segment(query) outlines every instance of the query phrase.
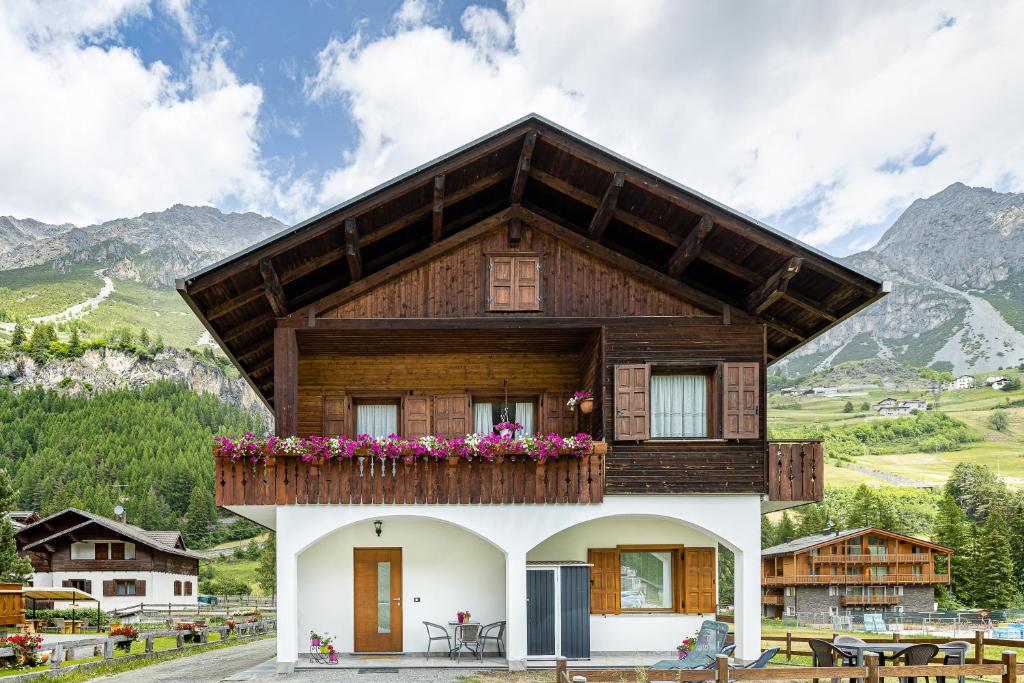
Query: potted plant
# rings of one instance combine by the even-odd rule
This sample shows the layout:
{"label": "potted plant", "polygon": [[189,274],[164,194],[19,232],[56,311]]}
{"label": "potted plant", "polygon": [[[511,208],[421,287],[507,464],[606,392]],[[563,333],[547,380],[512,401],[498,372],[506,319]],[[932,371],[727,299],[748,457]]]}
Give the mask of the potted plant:
{"label": "potted plant", "polygon": [[42,636],[24,633],[18,633],[9,636],[1,642],[0,640],[0,645],[11,648],[14,654],[17,666],[35,666],[38,662],[38,651],[42,641]]}
{"label": "potted plant", "polygon": [[320,641],[319,649],[322,654],[328,654],[334,650],[333,643],[333,637],[326,633],[321,636]]}
{"label": "potted plant", "polygon": [[471,613],[467,610],[457,612],[457,619],[459,624],[461,624],[469,622],[471,618]]}
{"label": "potted plant", "polygon": [[321,644],[321,636],[314,631],[310,631],[310,646],[314,648],[319,648]]}
{"label": "potted plant", "polygon": [[180,622],[175,625],[175,630],[183,632],[183,641],[190,643],[200,643],[200,638],[199,627],[193,622]]}
{"label": "potted plant", "polygon": [[335,650],[333,645],[328,645],[328,649],[327,654],[329,663],[334,664],[338,664],[338,654]]}
{"label": "potted plant", "polygon": [[682,642],[677,646],[678,658],[680,660],[686,659],[689,653],[695,646],[696,642],[696,638],[684,638]]}
{"label": "potted plant", "polygon": [[567,405],[572,409],[578,408],[582,414],[588,414],[592,413],[594,406],[594,400],[589,390],[575,391],[572,397],[567,401]]}
{"label": "potted plant", "polygon": [[120,636],[126,639],[115,643],[115,648],[124,652],[130,652],[133,642],[139,637],[139,631],[131,625],[120,624],[111,628],[109,632],[110,636],[115,637]]}

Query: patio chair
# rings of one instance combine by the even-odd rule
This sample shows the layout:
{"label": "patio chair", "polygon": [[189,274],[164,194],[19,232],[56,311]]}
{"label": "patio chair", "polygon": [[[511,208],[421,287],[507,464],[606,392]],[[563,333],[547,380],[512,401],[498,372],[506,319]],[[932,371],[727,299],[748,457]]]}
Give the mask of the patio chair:
{"label": "patio chair", "polygon": [[721,651],[718,654],[724,655],[728,657],[732,657],[736,648],[736,644],[730,644],[723,647]]}
{"label": "patio chair", "polygon": [[[854,636],[846,635],[839,635],[834,638],[832,642],[835,646],[854,658],[854,664],[859,652],[855,649],[851,649],[843,646],[850,645],[866,645],[866,641]],[[883,653],[878,653],[880,666],[885,666],[885,657]]]}
{"label": "patio chair", "polygon": [[[972,645],[966,641],[953,641],[945,643],[943,647],[956,648],[955,651],[946,650],[943,659],[943,664],[954,665],[962,665],[967,663],[967,652]],[[945,676],[936,676],[937,683],[945,683]],[[958,676],[959,683],[965,683],[965,676]]]}
{"label": "patio chair", "polygon": [[774,656],[779,652],[780,648],[778,646],[764,651],[756,660],[746,665],[740,666],[734,668],[758,669],[765,668]]}
{"label": "patio chair", "polygon": [[459,624],[455,630],[455,646],[454,650],[456,661],[461,661],[461,653],[464,648],[473,653],[474,657],[482,660],[482,650],[480,638],[481,626],[478,624]]}
{"label": "patio chair", "polygon": [[[809,639],[808,643],[812,651],[812,667],[830,667],[853,666],[856,662],[856,657],[839,648],[827,641],[819,639]],[[840,678],[831,678],[832,683],[839,683]],[[818,683],[818,679],[814,678],[812,683]],[[855,682],[856,678],[850,678],[851,683]]]}
{"label": "patio chair", "polygon": [[728,633],[728,624],[721,622],[706,620],[701,625],[695,646],[684,660],[678,662],[674,668],[689,669],[701,669],[714,667],[715,662],[715,656],[720,653],[725,644]]}
{"label": "patio chair", "polygon": [[[896,659],[901,659],[906,666],[921,666],[926,665],[938,654],[939,649],[936,645],[930,644],[916,644],[905,649],[897,655]],[[910,676],[908,677],[899,677],[900,683],[916,683],[917,677]],[[926,681],[928,677],[923,677]]]}
{"label": "patio chair", "polygon": [[63,632],[65,625],[65,618],[53,617],[50,621],[48,625],[42,628],[42,632],[53,632],[59,634]]}
{"label": "patio chair", "polygon": [[429,658],[431,653],[431,645],[433,641],[445,641],[447,645],[446,655],[451,657],[453,649],[452,645],[451,638],[446,628],[438,624],[426,621],[423,621],[424,626],[426,627],[428,639],[428,647],[426,657]]}
{"label": "patio chair", "polygon": [[488,641],[493,641],[497,649],[497,653],[499,657],[504,655],[504,634],[506,625],[506,621],[499,621],[487,625],[482,628],[479,639],[481,643],[481,660],[482,658]]}

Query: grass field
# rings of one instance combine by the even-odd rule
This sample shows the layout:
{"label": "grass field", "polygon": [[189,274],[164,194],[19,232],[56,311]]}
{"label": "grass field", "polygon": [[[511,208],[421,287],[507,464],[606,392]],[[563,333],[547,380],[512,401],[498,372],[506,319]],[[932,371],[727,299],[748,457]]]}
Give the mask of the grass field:
{"label": "grass field", "polygon": [[89,336],[102,336],[111,330],[127,326],[137,333],[144,327],[152,340],[156,340],[159,335],[169,347],[192,348],[205,329],[177,293],[168,289],[156,289],[138,283],[115,280],[115,290],[109,298],[87,314],[82,321]]}
{"label": "grass field", "polygon": [[104,282],[94,274],[96,264],[75,264],[65,273],[58,273],[47,264],[12,270],[0,271],[0,308],[13,318],[24,319],[57,313],[68,307],[97,295]]}
{"label": "grass field", "polygon": [[252,587],[252,597],[260,597],[264,595],[263,591],[256,581],[256,571],[258,564],[258,560],[242,560],[224,559],[211,562],[207,565],[214,569],[215,579],[234,579],[243,581]]}
{"label": "grass field", "polygon": [[[983,388],[939,393],[936,405],[934,396],[928,396],[934,408],[966,423],[982,436],[982,441],[966,445],[962,450],[934,453],[909,452],[883,455],[867,454],[855,458],[854,465],[920,482],[942,484],[958,462],[971,462],[991,466],[1011,486],[1024,487],[1024,408],[1006,408],[1010,427],[1003,433],[990,428],[987,421],[993,410],[1011,401],[1024,399],[1024,390],[1007,392]],[[769,401],[768,421],[770,429],[784,429],[817,425],[837,426],[855,424],[877,419],[873,411],[861,411],[864,401],[872,404],[885,397],[912,398],[926,396],[921,390],[895,389],[870,389],[860,396],[844,397],[771,397]],[[825,481],[834,486],[853,486],[861,484],[884,485],[894,483],[868,473],[828,464]],[[856,407],[853,413],[842,412],[848,400]],[[1017,375],[1017,370],[1005,370],[988,374]],[[978,376],[983,386],[986,373]]]}

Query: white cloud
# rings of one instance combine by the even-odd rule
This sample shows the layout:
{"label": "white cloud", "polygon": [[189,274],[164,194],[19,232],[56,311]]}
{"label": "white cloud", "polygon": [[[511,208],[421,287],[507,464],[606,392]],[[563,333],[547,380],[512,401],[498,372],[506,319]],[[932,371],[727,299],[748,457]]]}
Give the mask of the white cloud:
{"label": "white cloud", "polygon": [[[0,203],[5,213],[51,221],[71,221],[81,224],[163,208],[174,203],[224,203],[229,197],[246,206],[267,208],[267,197],[281,190],[272,186],[261,166],[257,120],[263,93],[257,85],[241,83],[222,58],[223,42],[218,38],[197,41],[189,53],[188,73],[177,75],[159,61],[146,65],[135,51],[112,43],[97,44],[96,38],[115,36],[123,21],[155,11],[142,1],[82,1],[59,3],[4,2],[0,11],[0,128]],[[189,3],[165,1],[178,25],[194,27],[187,15]]]}
{"label": "white cloud", "polygon": [[[1024,190],[1024,137],[1018,133],[1024,102],[1024,49],[1017,27],[1024,25],[1023,3],[862,3],[788,4],[564,1],[511,0],[506,16],[482,7],[469,7],[461,17],[466,39],[433,24],[421,2],[407,2],[389,34],[369,40],[360,34],[330,41],[320,54],[317,73],[306,82],[311,99],[341,98],[359,131],[358,143],[325,178],[319,191],[320,204],[336,202],[533,110],[672,177],[755,216],[771,219],[796,206],[815,206],[800,236],[819,245],[842,249],[859,226],[878,224],[916,197],[932,194],[954,181]],[[901,172],[881,170],[888,160],[913,158],[931,135],[944,152],[925,166],[906,165]]]}

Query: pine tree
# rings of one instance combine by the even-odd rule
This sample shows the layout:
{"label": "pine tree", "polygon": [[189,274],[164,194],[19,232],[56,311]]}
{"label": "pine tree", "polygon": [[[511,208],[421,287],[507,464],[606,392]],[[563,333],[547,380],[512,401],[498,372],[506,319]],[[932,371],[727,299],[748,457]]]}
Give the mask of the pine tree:
{"label": "pine tree", "polygon": [[782,519],[776,529],[776,543],[785,543],[791,541],[797,537],[795,525],[787,510],[783,515]]}
{"label": "pine tree", "polygon": [[1009,538],[1011,546],[1011,558],[1013,559],[1014,565],[1018,570],[1018,588],[1024,593],[1024,500],[1018,500],[1011,514],[1008,526],[1009,532]]}
{"label": "pine tree", "polygon": [[19,555],[15,538],[15,529],[10,519],[5,515],[0,520],[0,581],[27,584],[31,578],[33,571],[30,561],[26,558]]}
{"label": "pine tree", "polygon": [[777,538],[776,528],[767,515],[761,515],[761,543],[762,549],[776,545],[776,536]]}
{"label": "pine tree", "polygon": [[16,324],[12,333],[11,342],[11,348],[14,350],[21,350],[26,340],[26,335],[24,327],[20,323]]}
{"label": "pine tree", "polygon": [[150,344],[150,339],[149,334],[146,328],[142,328],[138,339],[141,347],[148,348]]}
{"label": "pine tree", "polygon": [[271,533],[263,545],[256,571],[257,582],[266,594],[276,595],[276,535]]}
{"label": "pine tree", "polygon": [[153,350],[158,353],[164,349],[165,345],[162,336],[158,334]]}
{"label": "pine tree", "polygon": [[801,537],[820,534],[826,526],[828,522],[828,516],[826,510],[820,505],[814,503],[803,508],[803,516],[797,528],[797,536]]}
{"label": "pine tree", "polygon": [[968,603],[971,590],[971,574],[969,542],[969,527],[965,513],[953,497],[947,492],[940,498],[937,514],[934,522],[932,536],[937,543],[952,548],[954,552],[949,567],[952,591],[961,602]]}
{"label": "pine tree", "polygon": [[1010,543],[1002,525],[993,515],[982,529],[977,562],[974,568],[974,603],[980,607],[992,609],[1004,609],[1010,607],[1015,597],[1017,588],[1011,551]]}
{"label": "pine tree", "polygon": [[82,347],[78,329],[76,325],[72,329],[69,341],[68,351],[70,356],[77,357],[82,354]]}
{"label": "pine tree", "polygon": [[198,547],[204,545],[208,535],[216,522],[217,515],[215,503],[210,492],[204,488],[197,486],[192,490],[187,511],[187,519],[183,529],[183,533],[187,546]]}

